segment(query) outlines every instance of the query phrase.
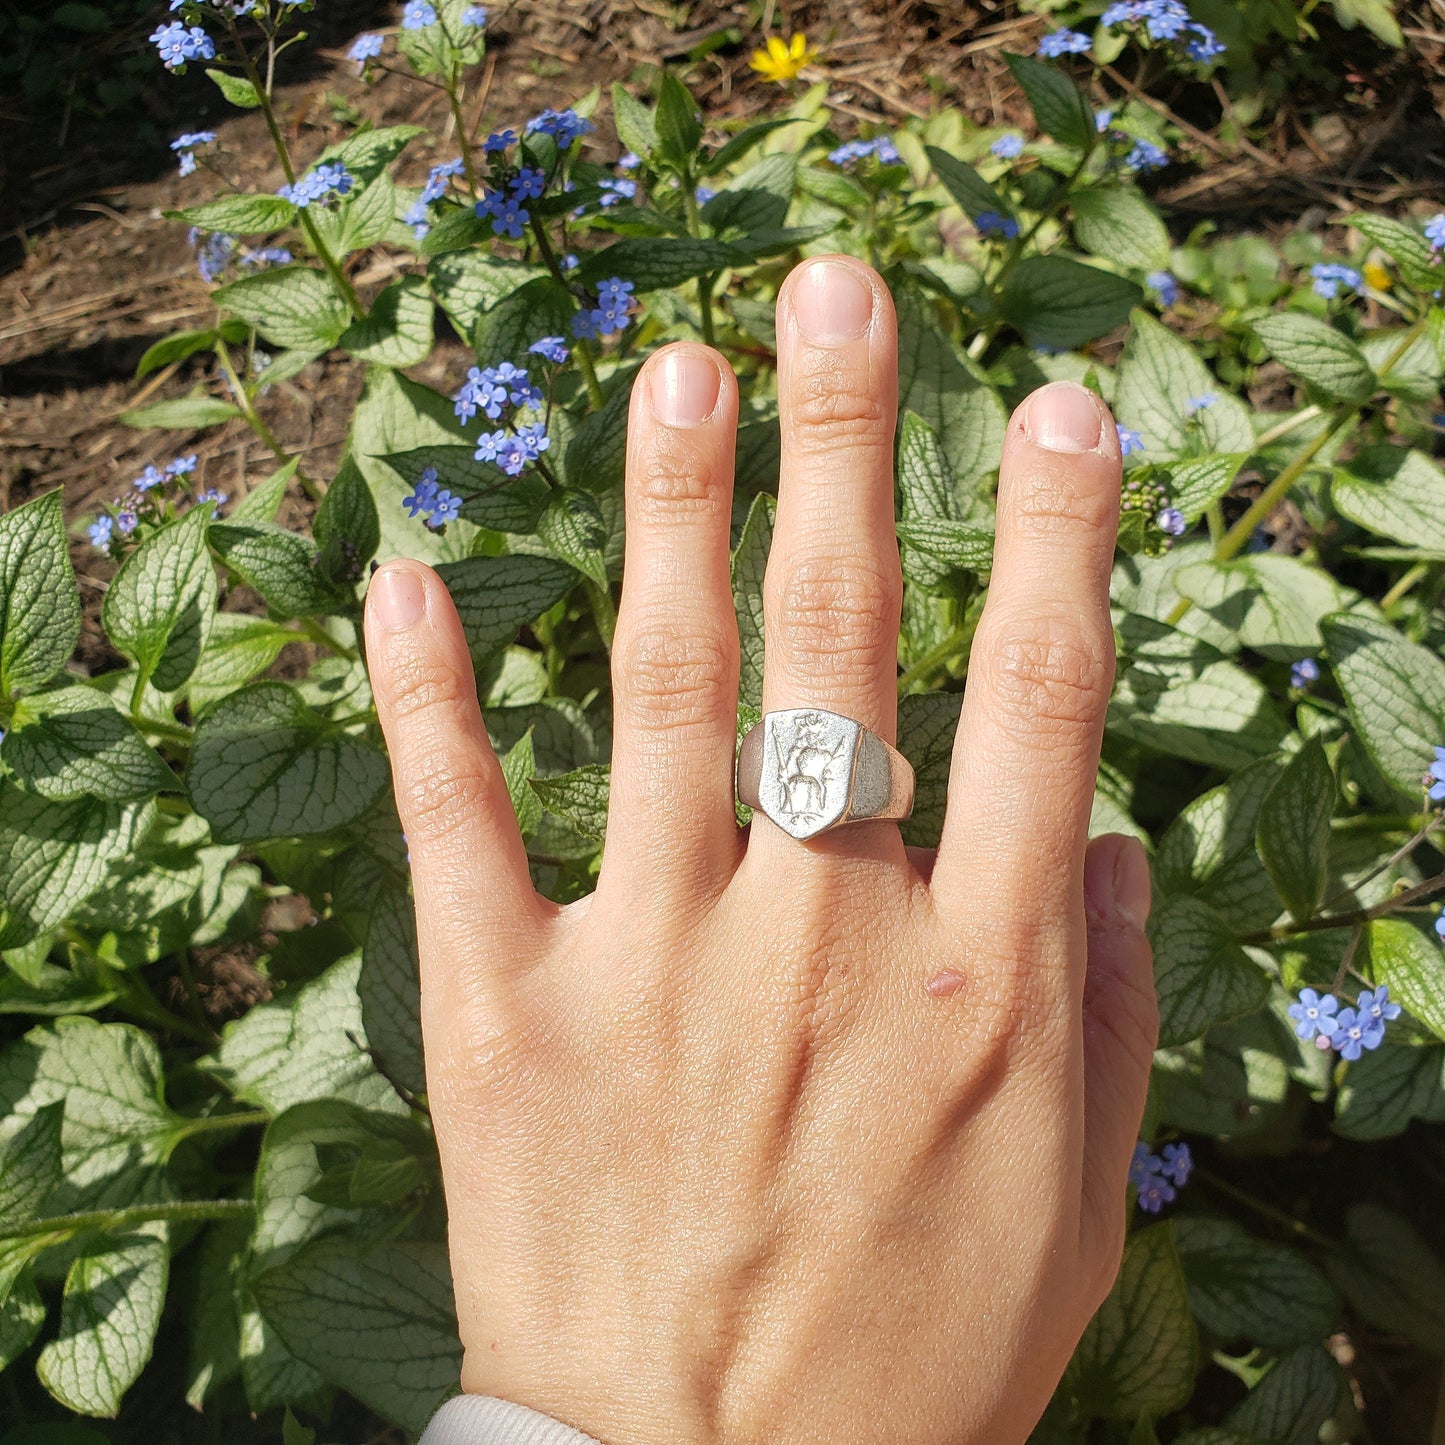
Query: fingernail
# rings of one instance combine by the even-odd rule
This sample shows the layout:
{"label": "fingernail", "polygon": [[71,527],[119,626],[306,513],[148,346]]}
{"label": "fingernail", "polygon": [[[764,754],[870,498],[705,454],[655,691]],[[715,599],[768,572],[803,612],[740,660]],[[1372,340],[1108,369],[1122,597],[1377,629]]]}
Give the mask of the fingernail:
{"label": "fingernail", "polygon": [[1024,431],[1028,439],[1045,448],[1063,453],[1079,453],[1096,449],[1102,439],[1103,417],[1102,406],[1093,392],[1075,382],[1057,382],[1046,386],[1030,398],[1024,417]]}
{"label": "fingernail", "polygon": [[368,592],[367,603],[372,614],[384,630],[398,630],[414,626],[425,613],[425,591],[421,578],[407,568],[382,568],[373,578]]}
{"label": "fingernail", "polygon": [[1142,930],[1148,919],[1152,898],[1151,872],[1147,854],[1137,839],[1130,838],[1118,848],[1113,873],[1113,899],[1115,911],[1129,923]]}
{"label": "fingernail", "polygon": [[830,345],[858,338],[864,334],[871,320],[874,300],[872,290],[853,268],[842,262],[825,260],[811,263],[802,270],[793,292],[793,308],[799,330],[805,339],[815,344]]}
{"label": "fingernail", "polygon": [[687,351],[673,351],[666,354],[653,369],[651,377],[651,394],[655,413],[665,425],[681,427],[694,426],[707,420],[715,411],[720,387],[720,375],[716,365],[708,355]]}

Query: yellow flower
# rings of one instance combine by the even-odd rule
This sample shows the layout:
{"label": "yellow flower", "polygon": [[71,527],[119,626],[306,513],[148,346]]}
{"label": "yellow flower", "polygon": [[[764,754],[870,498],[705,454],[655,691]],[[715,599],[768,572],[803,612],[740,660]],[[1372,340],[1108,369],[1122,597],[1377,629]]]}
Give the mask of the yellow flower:
{"label": "yellow flower", "polygon": [[781,84],[796,78],[801,70],[816,59],[816,54],[807,44],[805,34],[797,31],[786,44],[779,36],[769,36],[765,49],[757,49],[750,58],[750,66],[769,80]]}
{"label": "yellow flower", "polygon": [[1376,262],[1372,261],[1365,264],[1363,268],[1363,276],[1369,287],[1379,291],[1388,291],[1392,283],[1391,275],[1383,266]]}

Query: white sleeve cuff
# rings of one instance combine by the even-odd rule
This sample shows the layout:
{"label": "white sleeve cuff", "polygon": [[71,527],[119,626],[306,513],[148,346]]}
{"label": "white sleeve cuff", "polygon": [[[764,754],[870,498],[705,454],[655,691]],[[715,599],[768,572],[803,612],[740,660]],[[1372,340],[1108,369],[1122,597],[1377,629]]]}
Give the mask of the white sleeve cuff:
{"label": "white sleeve cuff", "polygon": [[446,1402],[433,1417],[418,1445],[599,1445],[593,1438],[559,1421],[519,1404],[493,1397],[474,1395],[460,1395]]}

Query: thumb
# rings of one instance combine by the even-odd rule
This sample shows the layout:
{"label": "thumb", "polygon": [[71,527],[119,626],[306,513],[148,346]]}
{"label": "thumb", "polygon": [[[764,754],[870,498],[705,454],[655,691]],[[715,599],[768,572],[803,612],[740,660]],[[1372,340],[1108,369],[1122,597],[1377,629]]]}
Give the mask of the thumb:
{"label": "thumb", "polygon": [[1085,853],[1084,886],[1088,950],[1083,1006],[1085,1152],[1083,1214],[1086,1251],[1096,1250],[1116,1261],[1123,1244],[1127,1174],[1145,1105],[1150,1067],[1159,1032],[1151,950],[1144,931],[1150,908],[1151,881],[1148,857],[1139,840],[1115,833],[1094,838]]}

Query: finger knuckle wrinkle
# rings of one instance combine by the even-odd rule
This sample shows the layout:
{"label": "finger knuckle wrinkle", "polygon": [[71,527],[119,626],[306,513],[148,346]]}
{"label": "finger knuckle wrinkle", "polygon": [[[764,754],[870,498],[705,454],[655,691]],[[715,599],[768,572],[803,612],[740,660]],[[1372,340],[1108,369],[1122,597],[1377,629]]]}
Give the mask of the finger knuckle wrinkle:
{"label": "finger knuckle wrinkle", "polygon": [[404,821],[409,842],[436,841],[448,837],[481,814],[487,805],[489,792],[486,780],[480,771],[449,759],[425,763],[411,770],[398,787],[398,807]]}
{"label": "finger knuckle wrinkle", "polygon": [[723,637],[705,632],[686,633],[650,627],[619,637],[613,653],[614,695],[635,717],[664,719],[672,726],[716,721],[732,686],[736,664]]}
{"label": "finger knuckle wrinkle", "polygon": [[1093,724],[1107,700],[1112,683],[1113,663],[1105,647],[1080,633],[1057,630],[1043,635],[1006,637],[997,647],[994,658],[995,700],[1002,720],[1030,726],[1053,725],[1080,727]]}
{"label": "finger knuckle wrinkle", "polygon": [[391,681],[391,704],[394,715],[405,718],[436,708],[450,706],[462,698],[461,680],[456,670],[440,660],[413,657],[403,658],[394,668]]}
{"label": "finger knuckle wrinkle", "polygon": [[655,516],[665,519],[677,514],[715,517],[726,513],[730,507],[729,489],[709,459],[697,456],[675,446],[664,446],[650,451],[636,462],[631,478],[635,499],[644,516]]}
{"label": "finger knuckle wrinkle", "polygon": [[808,376],[798,388],[794,398],[793,416],[798,425],[794,433],[795,441],[805,452],[842,446],[881,446],[892,443],[893,409],[868,390],[830,374]]}
{"label": "finger knuckle wrinkle", "polygon": [[1118,484],[1112,480],[1108,486],[1092,485],[1089,478],[1079,476],[1076,470],[1061,464],[1036,464],[1015,481],[1008,507],[1015,525],[1026,533],[1053,533],[1062,529],[1099,531],[1108,530],[1112,511]]}
{"label": "finger knuckle wrinkle", "polygon": [[830,671],[843,681],[873,682],[882,668],[896,666],[898,613],[901,583],[897,576],[877,565],[841,557],[801,559],[779,580],[769,639],[775,638],[796,657],[827,657]]}

